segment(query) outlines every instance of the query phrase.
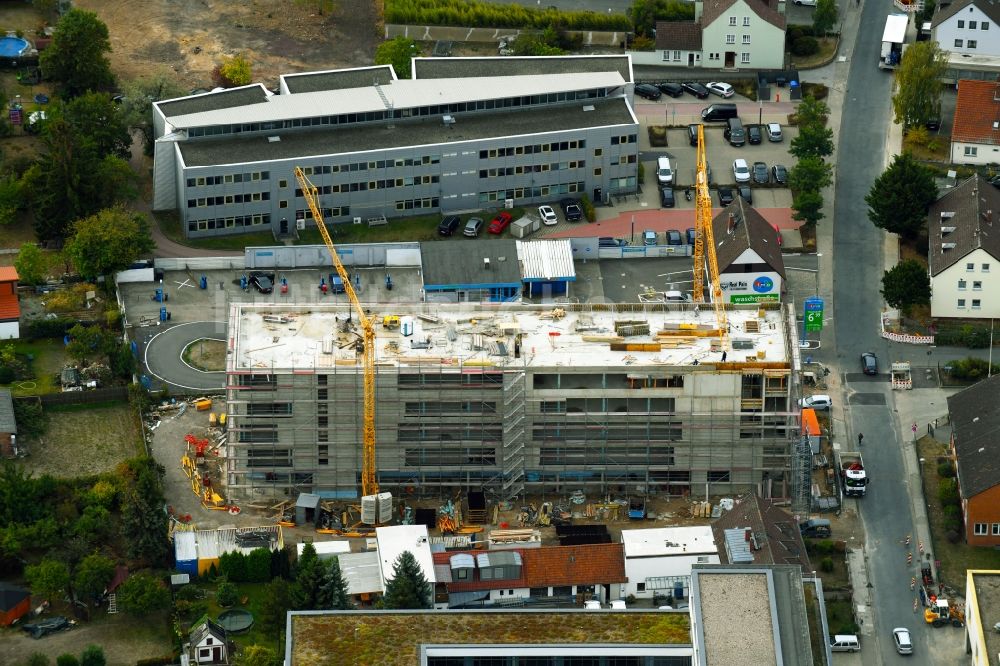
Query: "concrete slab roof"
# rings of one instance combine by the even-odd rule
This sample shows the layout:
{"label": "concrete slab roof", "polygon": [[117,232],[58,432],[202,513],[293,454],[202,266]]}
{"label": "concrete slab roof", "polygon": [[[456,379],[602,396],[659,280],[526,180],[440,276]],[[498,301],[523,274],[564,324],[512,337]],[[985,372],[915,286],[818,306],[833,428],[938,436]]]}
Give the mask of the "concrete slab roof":
{"label": "concrete slab roof", "polygon": [[557,56],[520,56],[425,58],[413,58],[413,63],[416,79],[433,79],[459,77],[483,77],[492,78],[536,74],[557,74],[575,72],[598,72],[617,71],[625,81],[632,82],[632,71],[630,54],[617,55]]}
{"label": "concrete slab roof", "polygon": [[[466,242],[429,242],[421,246],[421,257],[425,289],[434,290],[444,288],[498,285],[517,286],[521,280],[521,271],[517,259],[516,240],[505,238],[501,239],[479,239]],[[489,218],[485,218],[485,223],[489,224]]]}
{"label": "concrete slab roof", "polygon": [[718,552],[718,548],[714,541],[711,526],[687,526],[662,528],[622,530],[621,536],[626,558],[707,554],[714,554]]}

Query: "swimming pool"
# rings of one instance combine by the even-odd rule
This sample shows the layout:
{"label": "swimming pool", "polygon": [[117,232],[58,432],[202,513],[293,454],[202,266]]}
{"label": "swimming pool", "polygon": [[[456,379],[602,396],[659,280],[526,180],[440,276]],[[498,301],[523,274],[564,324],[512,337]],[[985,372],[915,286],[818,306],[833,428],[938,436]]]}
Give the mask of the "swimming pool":
{"label": "swimming pool", "polygon": [[20,57],[28,51],[31,47],[28,41],[22,38],[14,36],[0,37],[0,58],[15,59]]}

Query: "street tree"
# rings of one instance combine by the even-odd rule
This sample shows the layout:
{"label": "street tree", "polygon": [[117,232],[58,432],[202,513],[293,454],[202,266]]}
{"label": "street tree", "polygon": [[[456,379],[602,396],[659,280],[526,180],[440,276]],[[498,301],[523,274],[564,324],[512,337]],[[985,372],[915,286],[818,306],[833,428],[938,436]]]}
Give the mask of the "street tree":
{"label": "street tree", "polygon": [[838,18],[838,12],[835,0],[817,0],[816,6],[813,16],[813,26],[814,34],[818,37],[827,35],[833,26],[836,25]]}
{"label": "street tree", "polygon": [[170,593],[159,579],[148,573],[142,572],[131,576],[116,590],[117,605],[125,612],[138,617],[142,617],[169,607],[171,603]]}
{"label": "street tree", "polygon": [[338,558],[334,557],[327,565],[319,592],[320,609],[328,610],[348,610],[354,607],[348,595],[347,583],[343,578]]}
{"label": "street tree", "polygon": [[403,551],[394,564],[392,578],[387,582],[382,604],[385,609],[432,609],[431,589],[421,568],[413,554],[409,551]]}
{"label": "street tree", "polygon": [[44,253],[35,243],[23,243],[20,248],[14,264],[18,274],[18,279],[21,284],[34,285],[40,284],[46,280],[47,264]]}
{"label": "street tree", "polygon": [[793,212],[792,218],[796,220],[801,221],[808,225],[814,225],[825,216],[822,212],[823,202],[822,194],[818,191],[809,189],[794,193],[792,206]]}
{"label": "street tree", "polygon": [[794,114],[799,125],[810,124],[819,124],[825,126],[830,112],[828,105],[824,101],[816,99],[813,95],[806,95],[796,108]]}
{"label": "street tree", "polygon": [[910,45],[895,72],[897,90],[892,99],[895,123],[902,124],[904,128],[923,124],[940,115],[940,103],[943,87],[940,81],[947,68],[947,53],[941,49],[936,41],[929,40],[915,43]]}
{"label": "street tree", "polygon": [[97,553],[93,553],[84,557],[76,569],[74,580],[75,591],[85,597],[95,600],[99,599],[114,576],[115,568],[114,562],[109,558]]}
{"label": "street tree", "polygon": [[921,164],[908,152],[895,156],[892,163],[875,181],[865,199],[869,209],[868,214],[869,218],[875,226],[908,238],[916,238],[926,221],[926,214],[929,206],[937,199],[938,190],[931,170]]}
{"label": "street tree", "polygon": [[822,158],[815,156],[808,156],[799,160],[790,170],[788,176],[788,181],[790,189],[795,192],[809,190],[819,191],[828,186],[832,183],[832,165],[826,162]]}
{"label": "street tree", "polygon": [[885,300],[891,307],[905,310],[911,306],[929,304],[931,295],[931,287],[927,268],[915,259],[905,259],[889,270],[885,271],[882,280],[882,288],[880,292]]}
{"label": "street tree", "polygon": [[29,565],[25,570],[25,576],[34,594],[48,600],[55,598],[60,599],[69,590],[70,580],[70,574],[67,566],[64,562],[46,558],[36,565]]}
{"label": "street tree", "polygon": [[411,58],[420,55],[419,47],[415,41],[400,35],[379,45],[376,50],[374,61],[376,65],[391,64],[398,78],[405,79],[411,78]]}
{"label": "street tree", "polygon": [[89,92],[67,102],[60,112],[68,123],[78,143],[92,149],[97,156],[103,158],[109,154],[126,160],[130,157],[131,141],[126,116],[122,114],[110,95],[105,92]]}
{"label": "street tree", "polygon": [[111,50],[108,28],[98,17],[96,13],[74,8],[67,11],[57,23],[51,44],[39,56],[40,65],[46,76],[59,82],[59,90],[64,97],[76,97],[86,92],[110,88],[115,82],[107,55]]}
{"label": "street tree", "polygon": [[145,216],[119,207],[100,211],[96,214],[72,223],[72,234],[65,247],[65,251],[81,274],[90,279],[120,271],[127,267],[143,254],[155,248]]}
{"label": "street tree", "polygon": [[791,140],[788,152],[800,160],[811,156],[823,158],[832,154],[834,149],[833,136],[833,130],[815,121],[804,123],[800,122],[798,135]]}

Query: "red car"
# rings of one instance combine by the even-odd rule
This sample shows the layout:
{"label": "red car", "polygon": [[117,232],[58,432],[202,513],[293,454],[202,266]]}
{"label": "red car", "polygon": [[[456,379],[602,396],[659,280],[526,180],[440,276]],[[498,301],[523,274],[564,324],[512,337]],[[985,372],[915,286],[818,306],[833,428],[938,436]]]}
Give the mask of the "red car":
{"label": "red car", "polygon": [[501,234],[510,224],[512,220],[511,214],[505,211],[498,214],[490,223],[488,229],[488,233],[493,234]]}

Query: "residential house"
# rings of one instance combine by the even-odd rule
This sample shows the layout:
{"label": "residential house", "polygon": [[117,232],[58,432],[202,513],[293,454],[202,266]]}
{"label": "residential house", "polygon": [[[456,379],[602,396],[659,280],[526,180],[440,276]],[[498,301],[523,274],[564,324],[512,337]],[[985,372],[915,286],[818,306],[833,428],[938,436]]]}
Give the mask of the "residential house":
{"label": "residential house", "polygon": [[226,629],[206,617],[193,627],[189,635],[190,640],[186,654],[189,664],[195,665],[208,664],[228,664],[229,648]]}
{"label": "residential house", "polygon": [[15,456],[17,443],[16,439],[17,431],[17,426],[13,408],[12,395],[10,389],[0,389],[0,453],[3,457],[8,458]]}
{"label": "residential house", "polygon": [[9,583],[0,582],[0,626],[9,626],[31,611],[31,594],[29,590]]}
{"label": "residential house", "polygon": [[[957,96],[951,140],[951,162],[963,164],[995,164],[1000,162],[1000,85],[997,81],[961,80],[957,86]],[[995,35],[995,40],[1000,49],[1000,30]]]}
{"label": "residential house", "polygon": [[940,49],[954,54],[1000,56],[1000,4],[994,0],[956,0],[950,3],[940,2],[932,18],[932,39],[938,42]]}
{"label": "residential house", "polygon": [[772,500],[762,498],[753,493],[747,493],[735,499],[733,507],[712,523],[711,528],[715,540],[720,546],[719,554],[722,564],[733,564],[796,565],[804,572],[811,571],[811,564],[795,517],[776,505]]}
{"label": "residential house", "polygon": [[1000,375],[995,375],[948,397],[948,407],[952,427],[951,450],[957,465],[957,480],[964,521],[965,540],[970,546],[1000,546],[1000,441],[996,436],[1000,423],[1000,407],[996,398],[1000,385]]}
{"label": "residential house", "polygon": [[702,51],[702,33],[701,24],[693,21],[659,21],[656,25],[655,49],[661,63],[676,66],[696,67],[701,65]]}
{"label": "residential house", "polygon": [[967,652],[971,657],[971,666],[991,666],[996,663],[993,656],[1000,654],[1000,633],[994,629],[1000,614],[1000,570],[973,570],[969,569],[966,574],[965,607]]}
{"label": "residential house", "polygon": [[1000,190],[993,186],[982,176],[977,174],[945,192],[928,209],[928,261],[931,286],[931,315],[936,318],[956,317],[986,319],[1000,316],[1000,237]]}
{"label": "residential house", "polygon": [[19,277],[15,268],[11,266],[0,267],[0,339],[12,339],[19,338],[19,327],[20,309],[18,295],[18,281]]}
{"label": "residential house", "polygon": [[725,301],[732,304],[780,300],[784,285],[785,273],[778,232],[749,204],[741,197],[736,197],[734,201],[715,217],[712,222],[721,287]]}
{"label": "residential house", "polygon": [[621,541],[624,548],[626,581],[623,595],[640,598],[673,597],[675,606],[678,600],[688,598],[691,568],[695,564],[720,564],[718,548],[714,540],[711,528],[707,526],[628,529],[621,531]]}

